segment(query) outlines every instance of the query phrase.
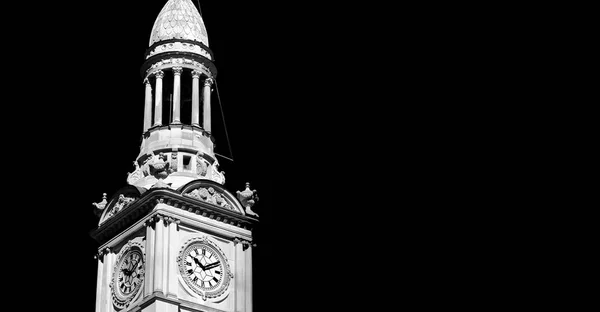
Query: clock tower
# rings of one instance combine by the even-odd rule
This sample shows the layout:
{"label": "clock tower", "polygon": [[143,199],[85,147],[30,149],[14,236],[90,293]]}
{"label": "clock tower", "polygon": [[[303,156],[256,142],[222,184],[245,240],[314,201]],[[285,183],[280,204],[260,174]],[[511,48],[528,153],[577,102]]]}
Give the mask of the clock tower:
{"label": "clock tower", "polygon": [[104,194],[101,200],[93,205],[100,222],[90,235],[99,243],[96,300],[96,312],[136,311],[145,312],[167,311],[171,312],[216,311],[245,312],[252,311],[253,301],[252,252],[254,244],[252,231],[258,222],[258,215],[250,209],[259,199],[248,183],[233,193],[225,188],[225,174],[219,170],[219,162],[215,155],[211,123],[211,95],[217,72],[203,19],[191,0],[168,0],[158,15],[153,26],[141,71],[144,95],[142,138],[139,153],[133,161],[133,171],[129,173],[123,187],[113,194]]}

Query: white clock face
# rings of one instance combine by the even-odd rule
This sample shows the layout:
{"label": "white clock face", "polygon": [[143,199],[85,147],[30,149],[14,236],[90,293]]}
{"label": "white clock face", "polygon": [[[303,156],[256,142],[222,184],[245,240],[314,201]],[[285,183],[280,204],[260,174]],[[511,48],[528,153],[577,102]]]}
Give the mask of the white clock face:
{"label": "white clock face", "polygon": [[116,282],[117,290],[121,296],[125,297],[136,293],[141,286],[144,277],[143,258],[140,250],[132,250],[125,254],[118,268],[118,277]]}
{"label": "white clock face", "polygon": [[229,282],[231,273],[226,258],[217,246],[213,243],[207,240],[197,240],[190,243],[185,247],[180,254],[179,261],[179,267],[181,276],[190,289],[203,297],[203,299],[216,297],[220,295],[227,289]]}
{"label": "white clock face", "polygon": [[113,279],[111,283],[112,291],[113,305],[118,309],[126,308],[139,293],[144,281],[145,269],[145,265],[143,252],[139,247],[135,246],[130,247],[124,247],[123,251],[118,256],[116,264],[114,268]]}

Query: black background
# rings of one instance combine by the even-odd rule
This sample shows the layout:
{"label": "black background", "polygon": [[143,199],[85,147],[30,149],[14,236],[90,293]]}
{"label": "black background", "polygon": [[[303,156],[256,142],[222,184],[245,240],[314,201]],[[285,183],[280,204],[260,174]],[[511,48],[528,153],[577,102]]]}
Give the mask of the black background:
{"label": "black background", "polygon": [[[254,209],[260,216],[260,226],[254,232],[257,246],[254,251],[255,311],[354,310],[363,306],[372,311],[388,297],[396,306],[412,300],[422,304],[444,302],[430,290],[468,295],[452,283],[459,278],[445,278],[442,274],[463,274],[451,265],[463,262],[451,234],[457,227],[450,220],[455,214],[452,204],[460,205],[463,192],[473,193],[461,183],[463,171],[480,151],[465,158],[462,142],[477,147],[480,141],[464,141],[454,127],[477,132],[460,120],[469,118],[462,101],[474,88],[464,81],[481,80],[463,69],[470,56],[446,20],[430,12],[437,7],[425,3],[426,9],[388,8],[369,3],[324,4],[319,2],[202,1],[201,8],[216,66],[218,95],[213,91],[213,128],[218,152],[235,160],[220,159],[228,191],[242,190],[248,181],[261,197]],[[7,3],[4,8],[2,103],[3,158],[6,169],[2,234],[10,284],[6,298],[31,310],[94,311],[97,265],[94,258],[98,245],[88,234],[97,226],[92,204],[122,188],[138,154],[143,124],[144,87],[140,73],[152,26],[166,0],[132,0],[119,2],[81,1]],[[227,148],[221,112],[225,117],[231,150]],[[479,178],[469,182],[485,185]]]}
{"label": "black background", "polygon": [[[11,185],[20,205],[11,211],[23,222],[25,235],[16,238],[6,234],[6,243],[22,251],[23,258],[17,259],[12,297],[31,308],[43,308],[50,304],[64,311],[93,311],[95,306],[97,262],[94,258],[98,245],[88,234],[98,225],[91,202],[100,202],[103,193],[112,194],[127,185],[126,178],[139,151],[143,126],[144,88],[140,71],[154,21],[166,1],[131,0],[120,2],[69,2],[32,4],[32,8],[14,11],[22,24],[31,23],[31,33],[19,28],[10,34],[20,43],[8,53],[19,58],[10,65],[12,75],[5,92],[6,102],[17,103],[9,108],[10,129],[20,134],[13,136],[22,151],[20,165],[11,167],[20,182]],[[258,192],[260,200],[253,209],[260,215],[260,225],[254,232],[257,245],[254,251],[255,311],[270,311],[282,308],[313,309],[316,299],[339,288],[340,263],[333,257],[345,243],[332,228],[342,223],[344,196],[338,196],[332,189],[339,185],[334,167],[344,159],[331,156],[329,151],[343,145],[349,138],[338,125],[357,121],[346,117],[354,111],[345,93],[337,92],[342,69],[361,67],[356,62],[340,63],[346,52],[331,51],[330,47],[341,41],[335,19],[328,16],[325,28],[322,13],[315,8],[289,3],[203,1],[201,9],[217,71],[217,92],[213,91],[213,133],[216,138],[216,151],[235,160],[219,159],[226,176],[225,187],[231,192],[244,189],[246,181]],[[329,294],[329,303],[336,305],[344,298]],[[342,83],[342,88],[359,91],[358,79],[355,86]],[[225,120],[231,151],[228,147],[222,116]],[[29,293],[34,289],[38,300],[29,300]],[[358,71],[351,70],[351,75],[358,77]],[[357,143],[363,149],[366,141]],[[15,12],[30,12],[21,16]]]}

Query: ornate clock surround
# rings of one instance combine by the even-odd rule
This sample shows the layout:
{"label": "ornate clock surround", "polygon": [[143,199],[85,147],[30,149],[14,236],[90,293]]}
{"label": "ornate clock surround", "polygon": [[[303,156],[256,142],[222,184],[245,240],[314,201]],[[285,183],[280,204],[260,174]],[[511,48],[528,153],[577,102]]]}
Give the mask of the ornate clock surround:
{"label": "ornate clock surround", "polygon": [[[146,260],[144,244],[140,238],[131,240],[121,248],[117,256],[115,264],[113,268],[113,274],[110,285],[112,302],[116,310],[121,310],[127,308],[133,302],[137,300],[143,291],[143,287],[145,275],[145,270]],[[125,274],[122,267],[125,265],[130,266],[133,271],[128,270],[130,274]],[[126,283],[130,284],[133,279],[135,286],[131,287],[123,284]],[[136,260],[135,265],[131,266],[129,263],[130,259]],[[132,278],[131,274],[135,274]],[[123,289],[127,289],[126,293]]]}

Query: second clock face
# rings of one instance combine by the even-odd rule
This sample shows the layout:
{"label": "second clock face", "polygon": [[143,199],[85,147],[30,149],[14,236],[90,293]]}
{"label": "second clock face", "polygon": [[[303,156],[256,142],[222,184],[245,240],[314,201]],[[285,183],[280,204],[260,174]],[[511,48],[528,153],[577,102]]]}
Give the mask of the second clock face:
{"label": "second clock face", "polygon": [[208,245],[198,243],[191,246],[184,255],[185,255],[183,263],[185,268],[185,274],[188,280],[192,282],[197,287],[203,290],[208,291],[216,289],[222,282],[225,272],[223,268],[223,260],[215,249]]}
{"label": "second clock face", "polygon": [[124,254],[118,268],[118,273],[116,282],[117,290],[121,296],[126,297],[136,293],[143,283],[144,269],[143,257],[141,251],[136,249],[133,249]]}
{"label": "second clock face", "polygon": [[225,293],[228,287],[231,276],[232,277],[226,257],[217,245],[208,239],[204,238],[193,238],[181,249],[179,259],[179,268],[182,279],[189,287],[193,291],[205,300],[208,298],[215,298],[219,297]]}

